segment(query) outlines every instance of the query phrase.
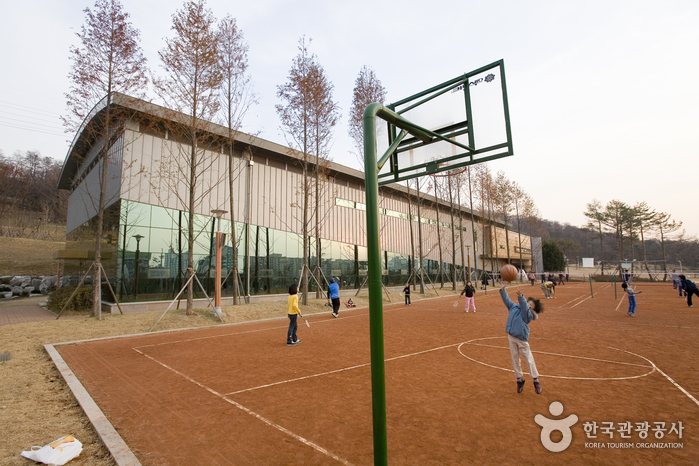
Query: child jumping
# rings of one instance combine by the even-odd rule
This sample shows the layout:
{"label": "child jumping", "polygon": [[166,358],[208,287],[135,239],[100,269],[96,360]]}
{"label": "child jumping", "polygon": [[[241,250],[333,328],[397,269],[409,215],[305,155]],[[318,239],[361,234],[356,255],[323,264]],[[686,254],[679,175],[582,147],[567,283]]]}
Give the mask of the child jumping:
{"label": "child jumping", "polygon": [[301,315],[298,305],[297,285],[294,284],[289,287],[289,295],[287,303],[287,311],[289,319],[289,325],[287,335],[287,346],[295,346],[302,342],[297,337],[297,321],[298,315]]}
{"label": "child jumping", "polygon": [[635,295],[643,292],[641,291],[634,291],[632,287],[627,283],[622,283],[622,287],[627,294],[629,305],[628,311],[628,315],[635,318],[635,312],[637,305]]}
{"label": "child jumping", "polygon": [[504,282],[500,290],[501,297],[509,312],[506,325],[512,361],[517,382],[517,392],[522,393],[525,382],[520,361],[520,354],[524,359],[529,369],[537,395],[542,393],[542,388],[538,380],[539,375],[528,342],[530,332],[528,324],[537,319],[539,314],[543,311],[543,306],[538,299],[531,298],[525,299],[521,288],[517,288],[518,303],[514,303],[510,299],[505,288],[508,283]]}
{"label": "child jumping", "polygon": [[476,312],[475,300],[474,297],[475,293],[475,289],[472,285],[472,281],[468,281],[464,289],[459,296],[465,295],[465,311],[468,313],[472,303],[473,307],[473,311]]}

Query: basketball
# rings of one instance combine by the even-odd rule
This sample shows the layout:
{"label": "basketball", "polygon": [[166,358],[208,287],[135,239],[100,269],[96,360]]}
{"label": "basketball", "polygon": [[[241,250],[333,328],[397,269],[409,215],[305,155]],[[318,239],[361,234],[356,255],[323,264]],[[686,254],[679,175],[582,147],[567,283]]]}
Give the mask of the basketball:
{"label": "basketball", "polygon": [[500,269],[501,280],[509,282],[516,280],[518,275],[518,271],[516,267],[512,265],[508,264],[504,266]]}

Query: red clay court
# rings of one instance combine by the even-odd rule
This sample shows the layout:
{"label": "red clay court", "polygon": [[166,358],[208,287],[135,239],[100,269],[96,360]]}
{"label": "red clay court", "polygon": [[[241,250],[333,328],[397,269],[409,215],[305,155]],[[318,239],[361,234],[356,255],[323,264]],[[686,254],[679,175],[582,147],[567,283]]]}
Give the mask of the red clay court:
{"label": "red clay court", "polygon": [[[531,326],[530,342],[539,371],[544,393],[537,395],[528,376],[523,394],[517,394],[505,330],[507,312],[495,288],[476,294],[477,313],[465,313],[462,304],[453,308],[454,296],[384,306],[384,319],[389,463],[394,465],[507,464],[695,464],[699,454],[699,308],[689,309],[670,284],[639,284],[638,308],[634,319],[626,314],[627,301],[618,284],[616,300],[612,283],[594,283],[594,298],[590,298],[590,284],[572,283],[557,287],[556,299],[543,300],[547,310]],[[328,314],[309,316],[311,328],[299,325],[299,346],[286,347],[286,317],[258,322],[55,345],[59,353],[142,465],[274,465],[373,464],[368,308],[343,310],[336,320]],[[555,454],[542,445],[542,428],[533,420],[538,414],[555,421],[576,415],[570,446]],[[527,295],[544,297],[537,284],[521,286]],[[548,438],[554,443],[562,441],[562,433],[555,430]],[[549,406],[556,401],[564,406],[561,415]],[[510,286],[508,293],[514,301],[516,291]]]}

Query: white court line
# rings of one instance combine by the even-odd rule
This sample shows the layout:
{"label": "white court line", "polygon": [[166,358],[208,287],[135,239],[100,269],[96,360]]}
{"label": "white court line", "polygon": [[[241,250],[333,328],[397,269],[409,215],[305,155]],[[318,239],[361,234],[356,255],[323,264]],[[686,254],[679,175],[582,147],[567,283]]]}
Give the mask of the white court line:
{"label": "white court line", "polygon": [[[264,388],[313,378],[322,376],[356,369],[368,366],[370,366],[370,363],[360,364],[361,365],[352,366],[335,370],[287,380],[272,383],[244,389],[226,394],[227,395],[232,395]],[[453,344],[408,354],[385,359],[385,362],[391,361],[435,351],[459,345],[459,343]]]}
{"label": "white court line", "polygon": [[581,304],[591,298],[589,295],[588,297],[587,297],[576,304],[570,307],[570,309],[571,309]]}
{"label": "white court line", "polygon": [[[269,327],[240,332],[235,332],[209,336],[193,338],[140,346],[134,348],[145,348],[197,341],[209,339],[220,338],[272,330],[277,330],[287,328],[287,325],[276,327]],[[335,319],[311,320],[314,325],[338,321],[338,320],[370,316],[369,315],[368,309],[366,313],[360,313],[342,316]],[[283,319],[287,317],[278,317],[280,318],[264,319],[259,321],[241,322],[225,325],[236,325],[253,324],[272,320]],[[208,330],[217,327],[198,327],[182,329],[168,330],[162,332],[169,332],[183,330]],[[392,309],[385,309],[383,313],[399,311],[403,307],[397,307]],[[161,332],[141,334],[145,336],[154,335]],[[320,315],[323,313],[317,313],[315,314],[309,314],[309,316]],[[116,337],[105,337],[104,339],[118,338]],[[356,311],[362,311],[365,308],[361,308]],[[132,335],[127,335],[123,337],[134,336]],[[427,298],[430,299],[439,299],[437,298]],[[83,340],[86,341],[93,341],[91,340]]]}
{"label": "white court line", "polygon": [[[193,338],[160,343],[140,346],[133,348],[145,348],[183,343],[219,338],[241,335],[272,330],[286,329],[289,326],[285,325],[283,326],[269,327],[240,332],[236,332]],[[316,325],[329,322],[333,322],[339,320],[365,316],[369,315],[368,314],[359,314],[340,317],[336,319],[316,320],[310,320]],[[216,327],[202,327],[200,328],[193,328],[187,330],[209,330]],[[263,321],[252,321],[250,322],[244,322],[233,324],[231,325],[243,324],[258,323]],[[319,315],[317,314],[309,314],[312,315]],[[282,319],[281,317],[277,319]]]}
{"label": "white court line", "polygon": [[[602,380],[606,381],[611,380],[624,380],[644,377],[653,373],[657,368],[652,362],[642,356],[636,355],[649,362],[652,366],[640,366],[652,368],[649,372],[635,376],[621,377],[607,377],[603,378],[599,377],[574,377],[550,375],[539,374],[540,377],[556,378],[574,380]],[[502,337],[482,337],[459,344],[458,349],[459,353],[464,357],[472,361],[485,366],[509,372],[514,372],[514,370],[488,364],[470,357],[466,355],[461,351],[461,347],[474,341],[504,338]],[[537,351],[531,351],[534,353],[552,354],[560,356],[599,361],[603,361],[598,359],[577,356],[557,354],[555,353],[545,353]],[[609,361],[619,364],[626,364],[621,362]],[[617,349],[609,347],[612,349]]]}
{"label": "white court line", "polygon": [[[615,307],[615,311],[619,311],[618,310],[622,302],[624,302],[624,297],[623,295],[621,299],[620,299],[618,304],[616,308]],[[624,294],[626,294],[625,291]]]}
{"label": "white court line", "polygon": [[146,354],[134,348],[134,350],[165,368],[179,375],[189,381],[195,384],[252,416],[272,427],[290,436],[304,444],[311,447],[317,451],[328,456],[345,465],[352,466],[352,464],[345,460],[314,443],[267,419],[233,400],[232,400],[186,375]]}
{"label": "white court line", "polygon": [[[589,299],[594,299],[590,296],[583,295],[579,297],[574,299],[575,300],[570,301],[562,306],[562,307],[567,305],[573,302],[578,299],[581,299],[581,301],[574,305],[569,308],[571,309],[581,304]],[[598,292],[606,289],[612,285],[606,285],[601,288]],[[580,298],[585,298],[583,299]]]}
{"label": "white court line", "polygon": [[688,397],[696,404],[699,406],[699,401],[682,387],[678,384],[663,371],[656,367],[656,370],[662,374],[665,377],[677,388],[681,391]]}
{"label": "white court line", "polygon": [[616,348],[610,347],[610,348],[625,352],[639,357],[644,359],[653,365],[654,369],[660,373],[667,379],[677,388],[681,391],[696,404],[699,406],[699,401],[671,378],[656,366],[653,362],[646,358],[640,355],[625,350],[621,350]]}
{"label": "white court line", "polygon": [[244,389],[224,394],[228,396],[251,391],[259,389],[266,388],[287,383],[299,381],[323,376],[355,369],[365,367],[370,365],[370,363],[363,364],[349,367],[326,372],[311,375],[272,383],[249,388]]}
{"label": "white court line", "polygon": [[[618,361],[605,360],[594,358],[585,357],[555,353],[540,351],[531,351],[539,354],[543,354],[564,357],[596,361],[624,365],[628,365],[649,368],[653,367],[651,366],[631,363],[620,362]],[[472,343],[471,346],[478,346],[494,348],[509,350],[509,347],[496,346],[494,345],[476,344]],[[500,338],[498,337],[492,337],[495,338]]]}

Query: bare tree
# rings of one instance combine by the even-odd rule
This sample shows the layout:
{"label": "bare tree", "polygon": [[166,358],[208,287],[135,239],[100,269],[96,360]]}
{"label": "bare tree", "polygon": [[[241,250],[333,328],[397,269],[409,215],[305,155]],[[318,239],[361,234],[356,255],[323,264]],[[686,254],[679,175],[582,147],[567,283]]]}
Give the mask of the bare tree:
{"label": "bare tree", "polygon": [[[599,261],[603,260],[603,241],[604,233],[603,229],[604,221],[604,214],[603,207],[600,201],[594,198],[586,207],[586,211],[582,213],[589,219],[587,225],[587,227],[596,231],[599,237],[600,247],[600,254]],[[602,269],[602,274],[604,274],[604,269]]]}
{"label": "bare tree", "polygon": [[386,91],[381,82],[376,76],[375,71],[365,65],[361,69],[355,81],[352,104],[350,110],[348,126],[348,133],[355,145],[356,156],[363,167],[364,161],[364,142],[363,115],[367,106],[372,103],[384,103],[386,96]]}
{"label": "bare tree", "polygon": [[509,217],[512,207],[513,194],[512,190],[511,181],[506,177],[504,172],[502,170],[497,173],[497,175],[494,188],[495,202],[499,210],[503,217],[503,222],[505,227],[505,231],[507,255],[507,261],[509,265],[511,261],[509,243]]}
{"label": "bare tree", "polygon": [[[180,177],[186,189],[185,199],[188,212],[188,254],[187,279],[195,273],[193,259],[195,238],[194,225],[194,213],[201,201],[214,187],[210,185],[203,189],[199,186],[202,176],[213,163],[213,158],[206,151],[209,138],[204,127],[214,117],[220,106],[218,93],[223,79],[219,62],[219,32],[215,29],[216,20],[204,0],[192,0],[184,3],[183,8],[174,14],[172,28],[175,32],[175,37],[166,40],[166,45],[159,53],[165,77],[154,80],[156,92],[165,102],[167,107],[188,115],[187,121],[171,128],[177,138],[188,142],[188,148],[178,142],[178,150],[182,151],[182,157],[172,157],[177,165],[173,170],[161,165],[167,171],[164,175],[174,180]],[[189,280],[187,291],[187,315],[193,314],[193,281]]]}
{"label": "bare tree", "polygon": [[252,105],[257,103],[257,98],[252,89],[250,78],[247,73],[248,65],[248,45],[244,39],[242,31],[238,28],[235,18],[227,16],[219,23],[219,65],[221,69],[222,76],[220,97],[222,110],[224,115],[224,123],[228,130],[227,146],[230,213],[231,217],[232,267],[233,282],[232,287],[234,304],[238,304],[239,293],[237,259],[238,241],[236,233],[235,222],[237,217],[235,211],[236,203],[233,196],[234,190],[234,182],[240,174],[240,167],[244,164],[236,164],[233,152],[233,147],[245,115]]}
{"label": "bare tree", "polygon": [[524,264],[523,259],[521,225],[520,218],[521,220],[520,211],[529,198],[527,193],[516,182],[512,182],[511,185],[512,193],[512,197],[515,209],[518,238],[519,256],[520,265],[524,270]]}
{"label": "bare tree", "polygon": [[[339,118],[339,106],[333,99],[333,85],[328,79],[322,66],[315,61],[310,71],[310,80],[312,95],[311,120],[313,141],[315,152],[314,172],[315,176],[315,215],[316,261],[316,281],[321,284],[321,223],[320,208],[322,203],[321,188],[321,178],[326,181],[328,172],[327,167],[332,131]],[[316,298],[320,298],[321,289],[317,289]]]}
{"label": "bare tree", "polygon": [[106,96],[105,118],[101,127],[96,129],[103,142],[103,146],[98,156],[101,163],[101,178],[98,202],[95,246],[94,297],[93,316],[99,315],[101,304],[101,244],[103,230],[106,186],[108,179],[109,151],[112,145],[120,136],[119,116],[114,113],[111,103],[112,92],[122,92],[141,97],[148,83],[146,61],[139,45],[139,31],[131,26],[128,13],[124,12],[119,0],[97,0],[93,10],[85,9],[86,21],[77,35],[81,43],[80,47],[71,47],[70,52],[72,63],[69,77],[72,82],[70,92],[65,94],[69,115],[63,118],[64,125],[68,131],[76,130],[93,106]]}
{"label": "bare tree", "polygon": [[[318,64],[316,56],[308,51],[308,45],[305,36],[299,39],[298,54],[293,60],[287,83],[277,87],[277,95],[284,103],[275,105],[289,146],[301,152],[302,184],[299,193],[302,197],[302,229],[303,243],[302,304],[307,304],[310,236],[310,221],[315,220],[317,266],[320,256],[320,224],[318,204],[310,205],[311,197],[315,191],[316,200],[320,200],[320,176],[327,161],[326,157],[332,128],[339,118],[337,105],[332,99],[332,85],[325,76],[323,68]],[[311,149],[315,152],[314,164],[311,165]],[[313,185],[309,171],[313,171],[315,175]]]}
{"label": "bare tree", "polygon": [[121,3],[117,0],[96,0],[93,10],[85,8],[86,19],[84,24],[76,35],[80,41],[80,47],[70,47],[71,70],[69,76],[71,83],[70,91],[64,94],[69,114],[61,118],[67,131],[72,132],[77,130],[92,108],[103,98],[113,92],[119,92],[138,97],[144,97],[148,82],[148,72],[146,60],[139,45],[140,31],[133,28],[129,21],[129,14],[123,11]]}
{"label": "bare tree", "polygon": [[617,200],[611,200],[605,207],[603,218],[603,223],[614,232],[617,243],[617,260],[624,260],[624,242],[625,236],[624,231],[628,224],[629,212],[629,206],[624,202]]}
{"label": "bare tree", "polygon": [[[474,269],[478,269],[477,259],[478,255],[478,246],[477,231],[474,216],[475,207],[473,199],[473,184],[471,174],[472,166],[467,166],[467,172],[469,208],[471,213],[472,243],[474,258]],[[457,193],[457,202],[462,205],[460,197],[461,191],[460,189]],[[482,260],[483,269],[485,268]],[[481,219],[484,217],[478,217]]]}
{"label": "bare tree", "polygon": [[646,202],[639,202],[633,207],[636,214],[636,220],[639,230],[642,248],[644,266],[649,275],[650,281],[655,281],[654,277],[650,272],[648,265],[647,251],[646,249],[645,232],[652,228],[652,226],[655,222],[656,217],[658,214],[650,208]]}
{"label": "bare tree", "polygon": [[[449,171],[447,177],[447,187],[446,187],[450,205],[450,224],[451,232],[452,254],[452,290],[456,292],[457,282],[457,258],[456,235],[456,227],[454,217],[455,208],[454,199],[455,195],[459,188],[459,174],[454,171]],[[461,259],[462,269],[466,269],[466,264],[464,263],[463,248],[462,249],[462,255]],[[459,219],[461,224],[461,206],[459,206]],[[461,226],[460,224],[459,229],[461,235]]]}
{"label": "bare tree", "polygon": [[441,193],[440,184],[439,186],[438,177],[432,175],[432,188],[433,188],[436,201],[435,204],[436,224],[437,240],[439,260],[439,270],[440,288],[444,288],[443,261],[443,253],[441,237],[441,232],[439,212],[439,200]]}
{"label": "bare tree", "polygon": [[420,195],[421,177],[415,178],[417,205],[418,236],[419,258],[419,266],[417,270],[420,272],[420,294],[425,294],[424,285],[424,261],[425,255],[424,250],[422,221],[421,206],[423,200]]}
{"label": "bare tree", "polygon": [[[654,228],[658,233],[660,237],[663,260],[664,273],[667,273],[667,259],[665,246],[665,242],[668,238],[668,235],[679,230],[682,226],[682,221],[678,222],[674,220],[671,220],[671,215],[665,212],[659,212],[655,219]],[[666,276],[662,279],[665,280]]]}

